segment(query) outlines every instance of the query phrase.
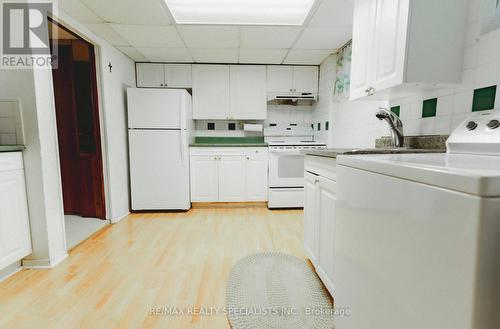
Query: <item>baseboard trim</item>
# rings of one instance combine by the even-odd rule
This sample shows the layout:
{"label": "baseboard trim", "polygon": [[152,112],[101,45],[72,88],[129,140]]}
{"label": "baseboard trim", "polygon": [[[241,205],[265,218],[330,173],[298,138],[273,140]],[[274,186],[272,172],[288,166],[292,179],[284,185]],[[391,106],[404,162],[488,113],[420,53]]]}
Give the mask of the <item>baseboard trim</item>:
{"label": "baseboard trim", "polygon": [[23,269],[20,261],[17,262],[1,270],[0,271],[0,282],[7,280],[9,278],[19,272]]}
{"label": "baseboard trim", "polygon": [[216,203],[208,202],[195,202],[193,203],[192,204],[192,208],[195,209],[221,208],[267,208],[268,204],[267,202],[233,202],[235,203],[225,202]]}
{"label": "baseboard trim", "polygon": [[124,215],[116,217],[111,219],[110,222],[111,224],[115,224],[121,221],[126,218],[130,215],[130,212],[125,213]]}
{"label": "baseboard trim", "polygon": [[68,253],[64,253],[59,256],[51,260],[52,259],[24,259],[22,262],[22,267],[28,269],[51,269],[55,267],[65,260],[68,256]]}

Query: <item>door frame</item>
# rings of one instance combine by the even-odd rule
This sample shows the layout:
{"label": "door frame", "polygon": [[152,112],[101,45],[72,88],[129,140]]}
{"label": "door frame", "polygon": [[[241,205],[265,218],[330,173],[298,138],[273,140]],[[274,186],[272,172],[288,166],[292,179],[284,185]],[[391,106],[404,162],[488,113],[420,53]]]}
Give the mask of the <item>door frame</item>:
{"label": "door frame", "polygon": [[[101,162],[100,169],[102,173],[104,206],[105,210],[105,219],[111,222],[111,201],[109,195],[109,178],[108,153],[106,139],[105,118],[103,112],[104,105],[103,105],[101,57],[100,46],[71,27],[71,25],[56,17],[48,16],[49,21],[80,39],[92,45],[94,49],[93,56],[93,65],[91,65],[91,74],[94,74],[96,81],[93,91],[98,99],[93,101],[96,102],[99,128],[97,132],[100,143],[98,149],[100,154]],[[59,158],[59,146],[57,143],[58,156]],[[61,196],[62,194],[62,185],[61,187]],[[53,97],[55,94],[53,91]]]}

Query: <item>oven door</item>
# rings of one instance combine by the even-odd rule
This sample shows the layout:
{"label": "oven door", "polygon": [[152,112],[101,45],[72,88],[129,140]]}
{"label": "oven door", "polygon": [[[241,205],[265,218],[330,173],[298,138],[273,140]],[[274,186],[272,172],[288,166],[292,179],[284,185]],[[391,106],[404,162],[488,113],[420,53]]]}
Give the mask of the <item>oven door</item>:
{"label": "oven door", "polygon": [[270,148],[269,169],[269,186],[272,188],[282,188],[293,187],[300,188],[304,187],[304,160],[305,156],[298,149]]}

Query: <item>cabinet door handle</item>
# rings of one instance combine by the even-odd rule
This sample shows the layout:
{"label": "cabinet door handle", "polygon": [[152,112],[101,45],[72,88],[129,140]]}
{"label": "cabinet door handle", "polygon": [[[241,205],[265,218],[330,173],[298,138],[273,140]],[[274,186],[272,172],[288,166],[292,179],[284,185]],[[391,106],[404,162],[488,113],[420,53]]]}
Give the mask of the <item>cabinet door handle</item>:
{"label": "cabinet door handle", "polygon": [[250,160],[250,157],[248,156],[245,158],[248,160]]}
{"label": "cabinet door handle", "polygon": [[216,157],[214,157],[214,160],[218,160],[218,158]]}

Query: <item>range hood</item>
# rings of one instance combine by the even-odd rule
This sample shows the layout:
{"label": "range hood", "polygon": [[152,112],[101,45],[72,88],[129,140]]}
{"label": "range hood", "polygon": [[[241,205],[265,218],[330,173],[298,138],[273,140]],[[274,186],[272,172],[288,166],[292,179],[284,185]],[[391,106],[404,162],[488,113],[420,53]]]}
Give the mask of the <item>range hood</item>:
{"label": "range hood", "polygon": [[267,98],[268,104],[273,105],[311,105],[318,100],[318,95],[311,93],[268,93]]}

